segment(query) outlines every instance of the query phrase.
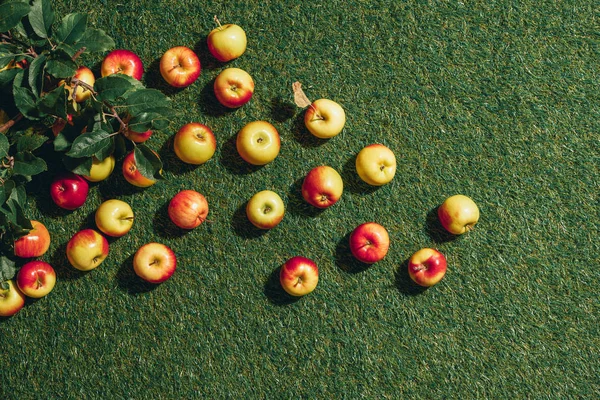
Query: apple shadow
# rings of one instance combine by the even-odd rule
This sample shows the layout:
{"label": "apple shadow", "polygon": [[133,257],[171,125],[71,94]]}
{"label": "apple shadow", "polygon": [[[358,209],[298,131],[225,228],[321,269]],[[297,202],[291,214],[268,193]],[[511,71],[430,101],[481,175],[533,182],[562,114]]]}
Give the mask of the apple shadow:
{"label": "apple shadow", "polygon": [[310,133],[306,127],[304,122],[304,118],[305,110],[303,110],[297,114],[293,122],[292,130],[294,139],[304,148],[313,148],[320,147],[332,139],[322,139],[317,137]]}
{"label": "apple shadow", "polygon": [[347,160],[344,164],[342,168],[341,174],[344,184],[344,189],[354,194],[370,194],[375,192],[383,186],[376,186],[370,185],[365,182],[361,179],[356,171],[356,162],[357,154],[356,154]]}
{"label": "apple shadow", "polygon": [[176,154],[174,150],[174,135],[171,135],[162,145],[158,152],[161,159],[163,163],[163,170],[171,173],[175,175],[180,175],[191,172],[196,170],[201,165],[190,164],[183,162]]}
{"label": "apple shadow", "polygon": [[166,238],[178,238],[187,234],[192,230],[188,230],[180,228],[173,223],[169,217],[168,212],[168,207],[171,199],[162,204],[159,208],[154,214],[153,219],[153,230],[155,234],[161,237]]}
{"label": "apple shadow", "polygon": [[292,296],[285,291],[282,287],[280,281],[280,276],[281,266],[270,273],[270,274],[266,280],[264,286],[263,291],[265,295],[272,304],[280,306],[284,306],[295,303],[301,299],[301,297]]}
{"label": "apple shadow", "polygon": [[246,175],[251,174],[263,168],[265,165],[253,165],[245,161],[238,153],[236,144],[237,134],[230,137],[222,144],[220,162],[229,172],[235,175]]}
{"label": "apple shadow", "polygon": [[[133,195],[134,195],[142,192],[149,188],[135,186],[128,182],[123,175],[122,170],[122,161],[116,162],[115,168],[108,178],[95,184],[98,188],[99,193],[103,199],[110,199]],[[161,184],[160,180],[154,184]]]}
{"label": "apple shadow", "polygon": [[[205,36],[194,45],[193,50],[196,54],[200,60],[202,70],[206,70],[211,71],[219,68],[226,64],[219,61],[213,57],[208,48],[207,40],[207,36]],[[199,36],[203,36],[200,33]]]}
{"label": "apple shadow", "polygon": [[395,285],[398,291],[405,295],[410,296],[415,296],[420,294],[426,291],[429,287],[424,287],[417,284],[411,279],[408,273],[408,267],[409,259],[406,259],[398,268],[395,273]]}
{"label": "apple shadow", "polygon": [[255,239],[262,236],[267,233],[268,230],[265,230],[258,228],[251,223],[247,217],[246,210],[247,201],[238,207],[234,213],[231,221],[232,227],[235,233],[239,236],[246,239]]}
{"label": "apple shadow", "polygon": [[277,96],[271,100],[271,115],[272,119],[278,122],[284,122],[294,117],[297,107],[296,105],[288,101],[284,100],[281,96]]}
{"label": "apple shadow", "polygon": [[151,62],[145,70],[142,80],[145,84],[147,88],[157,89],[167,96],[171,96],[176,94],[180,92],[185,89],[172,86],[167,83],[160,72],[160,57]]}
{"label": "apple shadow", "polygon": [[135,254],[131,254],[121,265],[118,270],[115,278],[118,286],[123,292],[133,295],[141,294],[149,292],[155,289],[158,285],[147,282],[136,275],[133,266],[133,259]]}
{"label": "apple shadow", "polygon": [[438,206],[428,211],[426,218],[425,227],[424,229],[426,233],[434,242],[439,243],[444,243],[453,241],[457,240],[458,236],[450,233],[442,226],[439,220],[438,213]]}
{"label": "apple shadow", "polygon": [[303,198],[302,193],[302,188],[303,182],[305,178],[303,177],[298,179],[290,185],[287,208],[291,213],[305,217],[313,218],[317,217],[327,210],[327,209],[318,208],[310,204]]}
{"label": "apple shadow", "polygon": [[67,243],[63,243],[59,245],[49,257],[47,261],[55,270],[57,277],[57,281],[61,280],[70,281],[76,280],[82,278],[92,271],[81,271],[77,269],[71,265],[66,254]]}
{"label": "apple shadow", "polygon": [[220,103],[214,93],[214,83],[216,78],[214,78],[203,87],[200,92],[200,96],[197,103],[203,113],[213,117],[220,117],[227,114],[234,112],[238,108],[230,108],[226,107]]}
{"label": "apple shadow", "polygon": [[338,243],[336,247],[335,258],[336,265],[343,271],[347,273],[354,274],[363,272],[369,269],[373,265],[366,263],[362,262],[355,258],[350,250],[349,241],[351,235],[351,231],[343,237]]}

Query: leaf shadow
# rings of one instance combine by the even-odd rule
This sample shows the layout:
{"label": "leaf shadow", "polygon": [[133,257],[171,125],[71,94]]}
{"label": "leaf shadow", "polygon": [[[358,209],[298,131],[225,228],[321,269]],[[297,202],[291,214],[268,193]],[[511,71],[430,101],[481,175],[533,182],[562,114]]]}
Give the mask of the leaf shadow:
{"label": "leaf shadow", "polygon": [[284,122],[294,117],[297,108],[296,105],[288,101],[284,100],[282,96],[277,96],[271,100],[271,115],[272,119],[278,122]]}

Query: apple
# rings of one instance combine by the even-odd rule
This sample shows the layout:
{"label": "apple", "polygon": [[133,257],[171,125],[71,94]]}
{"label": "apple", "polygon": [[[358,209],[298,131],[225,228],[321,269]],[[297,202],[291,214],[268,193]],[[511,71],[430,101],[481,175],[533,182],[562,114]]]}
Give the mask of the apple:
{"label": "apple", "polygon": [[472,230],[479,219],[479,209],[475,202],[469,197],[462,195],[454,195],[446,199],[438,209],[438,216],[441,224],[447,231],[455,235],[463,234]]}
{"label": "apple", "polygon": [[343,193],[343,182],[341,177],[336,170],[329,166],[319,166],[312,169],[306,176],[303,182],[301,191],[304,199],[310,204],[319,208],[328,208],[337,202]]}
{"label": "apple", "polygon": [[0,317],[7,317],[11,316],[15,314],[22,309],[25,303],[25,296],[20,290],[16,284],[12,280],[8,280],[0,284]]}
{"label": "apple", "polygon": [[325,139],[327,138],[331,138],[339,134],[344,128],[346,120],[344,109],[337,103],[328,99],[318,99],[313,102],[305,112],[304,122],[307,129],[316,137]]}
{"label": "apple", "polygon": [[444,277],[447,269],[447,262],[445,256],[437,250],[430,248],[423,248],[413,254],[410,258],[408,264],[408,271],[409,275],[414,282],[421,286],[428,287],[435,285]]}
{"label": "apple", "polygon": [[50,236],[49,232],[43,223],[35,220],[30,220],[31,224],[33,228],[26,235],[19,238],[14,242],[14,254],[19,257],[26,258],[39,257],[46,253],[50,245]]}
{"label": "apple", "polygon": [[151,283],[160,283],[165,281],[172,276],[176,269],[176,257],[173,251],[167,246],[160,243],[152,242],[144,245],[138,249],[134,256],[133,263],[134,270],[137,275],[144,280]]}
{"label": "apple", "polygon": [[115,199],[111,199],[103,202],[97,209],[95,213],[95,221],[99,230],[105,234],[112,237],[119,237],[123,236],[131,230],[134,220],[134,214],[129,204],[121,200]]}
{"label": "apple", "polygon": [[67,257],[71,265],[77,269],[83,271],[88,271],[93,269],[100,265],[108,255],[109,251],[109,244],[106,238],[96,231],[92,229],[83,229],[72,236],[67,244],[66,251]]}
{"label": "apple", "polygon": [[123,161],[122,167],[122,171],[123,175],[127,182],[135,186],[140,187],[147,187],[151,186],[156,183],[156,179],[150,179],[142,175],[138,168],[135,160],[134,151],[132,151],[126,155]]}
{"label": "apple", "polygon": [[360,178],[369,185],[380,186],[389,183],[394,177],[396,170],[396,159],[394,153],[387,147],[381,144],[372,144],[363,148],[358,154],[356,160],[356,170]]}
{"label": "apple", "polygon": [[209,211],[207,200],[203,195],[193,190],[182,190],[171,199],[168,206],[168,215],[172,222],[177,226],[183,229],[194,229],[205,221]]}
{"label": "apple", "polygon": [[46,262],[35,260],[23,265],[19,270],[16,277],[16,283],[21,292],[27,296],[33,298],[40,298],[45,296],[52,291],[56,282],[56,273],[52,266]]}
{"label": "apple", "polygon": [[[69,94],[68,99],[71,100],[75,100],[75,102],[79,103],[83,102],[91,97],[92,91],[86,86],[93,87],[95,83],[95,78],[93,72],[88,68],[84,66],[80,66],[76,71],[71,80],[70,86],[69,84],[68,86],[64,80],[59,81],[58,86],[64,85]],[[77,86],[74,97],[73,95],[73,89]],[[81,81],[82,84],[76,81]]]}
{"label": "apple", "polygon": [[142,61],[133,51],[123,49],[112,50],[109,54],[108,53],[102,62],[101,67],[101,76],[104,77],[116,73],[122,73],[132,77],[139,81],[142,77],[144,70]]}
{"label": "apple", "polygon": [[255,85],[251,76],[244,70],[237,68],[227,68],[220,73],[216,78],[214,84],[214,92],[217,99],[223,106],[230,108],[238,108],[250,101],[253,95]]}
{"label": "apple", "polygon": [[174,138],[174,150],[179,159],[186,163],[190,164],[199,165],[204,163],[211,159],[215,152],[217,144],[215,136],[211,129],[205,125],[196,122],[186,124],[179,129]]}
{"label": "apple", "polygon": [[281,197],[275,192],[268,190],[263,190],[253,195],[246,206],[246,214],[251,223],[258,228],[263,229],[271,229],[280,223],[284,217],[285,207]]}
{"label": "apple", "polygon": [[317,286],[319,278],[318,268],[315,262],[310,259],[300,256],[294,256],[285,262],[280,271],[280,282],[283,289],[289,294],[296,297],[305,295],[313,291]]}
{"label": "apple", "polygon": [[245,52],[247,44],[247,38],[244,30],[239,26],[235,24],[228,24],[222,25],[215,15],[215,21],[218,26],[210,32],[207,38],[207,43],[210,53],[218,60],[222,62],[227,62],[239,57]]}
{"label": "apple", "polygon": [[238,133],[236,140],[236,148],[241,157],[247,162],[254,165],[264,165],[274,160],[279,153],[281,146],[280,136],[276,128],[271,124],[265,121],[254,121],[246,124]]}
{"label": "apple", "polygon": [[126,138],[136,143],[143,143],[149,139],[152,135],[153,134],[152,130],[148,130],[144,132],[136,132],[130,129],[128,129],[124,134]]}
{"label": "apple", "polygon": [[71,172],[66,172],[55,177],[51,183],[50,188],[50,195],[55,204],[62,208],[69,210],[73,210],[82,206],[85,202],[87,198],[89,190],[89,184],[85,179],[78,175]]}
{"label": "apple", "polygon": [[180,88],[187,87],[197,80],[201,72],[201,64],[199,58],[192,49],[184,46],[176,46],[166,51],[163,55],[160,61],[160,73],[167,83],[174,87]]}
{"label": "apple", "polygon": [[387,230],[380,224],[373,222],[368,222],[360,225],[354,229],[349,238],[349,244],[351,252],[355,258],[364,263],[371,264],[382,260],[386,255],[389,249],[390,241]]}
{"label": "apple", "polygon": [[111,155],[102,160],[100,160],[94,156],[92,156],[92,164],[89,175],[83,175],[84,178],[91,182],[98,182],[107,179],[114,170],[115,162],[115,156]]}

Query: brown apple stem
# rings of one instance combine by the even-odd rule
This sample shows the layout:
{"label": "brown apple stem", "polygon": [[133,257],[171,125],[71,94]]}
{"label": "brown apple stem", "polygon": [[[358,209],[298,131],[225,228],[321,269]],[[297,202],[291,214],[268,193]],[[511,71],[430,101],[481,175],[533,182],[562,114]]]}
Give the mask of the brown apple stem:
{"label": "brown apple stem", "polygon": [[220,29],[222,26],[217,16],[215,14],[214,19],[214,21],[217,25]]}
{"label": "brown apple stem", "polygon": [[12,119],[8,121],[0,127],[0,133],[5,133],[9,129],[15,124],[23,118],[23,114],[19,113]]}
{"label": "brown apple stem", "polygon": [[414,268],[416,270],[414,271],[419,271],[426,270],[427,268],[427,266],[423,264],[421,264]]}
{"label": "brown apple stem", "polygon": [[75,61],[80,55],[86,51],[86,47],[83,47],[77,51],[72,57],[72,60]]}
{"label": "brown apple stem", "polygon": [[314,104],[310,104],[309,108],[310,107],[314,112],[314,118],[311,120],[324,120],[324,118],[319,112],[313,105]]}

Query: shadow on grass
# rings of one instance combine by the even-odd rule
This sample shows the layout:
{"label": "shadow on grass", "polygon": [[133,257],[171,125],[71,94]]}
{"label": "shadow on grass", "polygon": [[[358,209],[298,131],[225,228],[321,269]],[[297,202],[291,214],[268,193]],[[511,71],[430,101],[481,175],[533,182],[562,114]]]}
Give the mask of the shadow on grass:
{"label": "shadow on grass", "polygon": [[234,232],[239,236],[246,239],[255,239],[262,236],[267,233],[267,230],[260,229],[255,226],[248,220],[246,212],[246,208],[247,202],[240,205],[233,214],[231,222]]}
{"label": "shadow on grass", "polygon": [[327,210],[326,209],[322,209],[314,206],[310,204],[303,198],[302,193],[302,186],[304,179],[304,177],[296,180],[290,187],[289,194],[288,198],[289,198],[287,207],[289,211],[295,214],[300,216],[313,218],[317,217]]}
{"label": "shadow on grass", "polygon": [[220,103],[215,95],[214,90],[214,84],[216,78],[214,78],[203,87],[200,92],[200,97],[198,100],[198,104],[202,112],[203,113],[213,117],[219,117],[233,112],[238,108],[229,108],[224,106]]}
{"label": "shadow on grass", "polygon": [[294,120],[292,129],[294,138],[302,147],[307,148],[315,148],[323,145],[331,139],[324,139],[318,138],[310,133],[306,127],[304,122],[304,118],[305,110],[297,114],[295,120]]}
{"label": "shadow on grass", "polygon": [[418,285],[414,282],[410,277],[408,273],[408,267],[409,259],[406,259],[400,266],[397,270],[395,274],[395,284],[397,289],[403,294],[409,296],[413,296],[418,295],[426,291],[429,288]]}
{"label": "shadow on grass", "polygon": [[370,268],[372,264],[365,263],[358,260],[353,256],[349,244],[349,240],[351,235],[351,231],[343,237],[338,243],[336,247],[335,260],[337,266],[342,270],[347,273],[353,274],[363,272]]}
{"label": "shadow on grass", "polygon": [[158,236],[165,238],[178,238],[183,236],[192,231],[180,228],[173,223],[169,217],[168,213],[168,209],[170,201],[169,199],[160,206],[154,214],[153,219],[153,227],[154,233]]}
{"label": "shadow on grass", "polygon": [[281,267],[279,267],[271,272],[265,283],[264,288],[264,293],[271,303],[280,306],[284,306],[295,303],[301,299],[301,297],[292,296],[285,292],[281,286],[280,281],[280,275]]}
{"label": "shadow on grass", "polygon": [[230,137],[223,143],[221,151],[222,151],[222,155],[220,159],[221,164],[231,173],[235,175],[245,175],[250,174],[264,168],[264,165],[253,165],[245,161],[238,153],[236,144],[237,134]]}
{"label": "shadow on grass", "polygon": [[135,274],[133,267],[133,259],[135,254],[131,254],[121,265],[116,275],[117,284],[120,289],[125,292],[133,295],[145,293],[149,292],[155,289],[158,285],[147,282],[143,280]]}
{"label": "shadow on grass", "polygon": [[284,122],[294,117],[295,112],[296,114],[297,106],[290,102],[285,100],[280,96],[271,99],[271,115],[272,119],[278,122]]}
{"label": "shadow on grass", "polygon": [[193,50],[196,54],[200,60],[202,69],[211,71],[225,66],[227,63],[220,62],[213,57],[208,48],[207,40],[207,36],[205,36],[194,45]]}
{"label": "shadow on grass", "polygon": [[425,231],[432,240],[437,243],[441,243],[450,242],[455,240],[459,237],[450,233],[442,226],[439,220],[438,213],[438,207],[435,207],[428,212],[426,218]]}
{"label": "shadow on grass", "polygon": [[354,194],[370,194],[375,192],[383,186],[376,186],[370,185],[365,182],[361,179],[356,171],[356,159],[357,155],[356,154],[346,161],[343,166],[340,174],[342,177],[344,184],[344,189]]}
{"label": "shadow on grass", "polygon": [[[122,170],[122,162],[119,162],[115,167],[115,169],[109,177],[109,178],[96,184],[101,195],[102,199],[107,199],[120,198],[124,196],[134,195],[145,191],[147,188],[135,186],[128,182],[123,175]],[[160,184],[159,180],[156,184]]]}
{"label": "shadow on grass", "polygon": [[190,172],[195,171],[201,165],[190,164],[183,162],[177,155],[174,150],[174,135],[171,135],[162,145],[158,152],[161,159],[163,163],[163,169],[175,175],[181,175]]}
{"label": "shadow on grass", "polygon": [[186,88],[180,88],[174,87],[170,85],[165,81],[160,72],[160,58],[156,58],[158,59],[153,60],[147,68],[144,75],[143,81],[149,89],[150,88],[156,89],[160,91],[167,96],[171,96],[176,94],[180,92]]}
{"label": "shadow on grass", "polygon": [[59,245],[59,246],[49,257],[48,263],[54,267],[57,276],[57,280],[71,281],[79,279],[93,271],[94,270],[86,271],[81,271],[72,266],[69,261],[67,255],[66,251],[67,247],[67,242],[66,242]]}

